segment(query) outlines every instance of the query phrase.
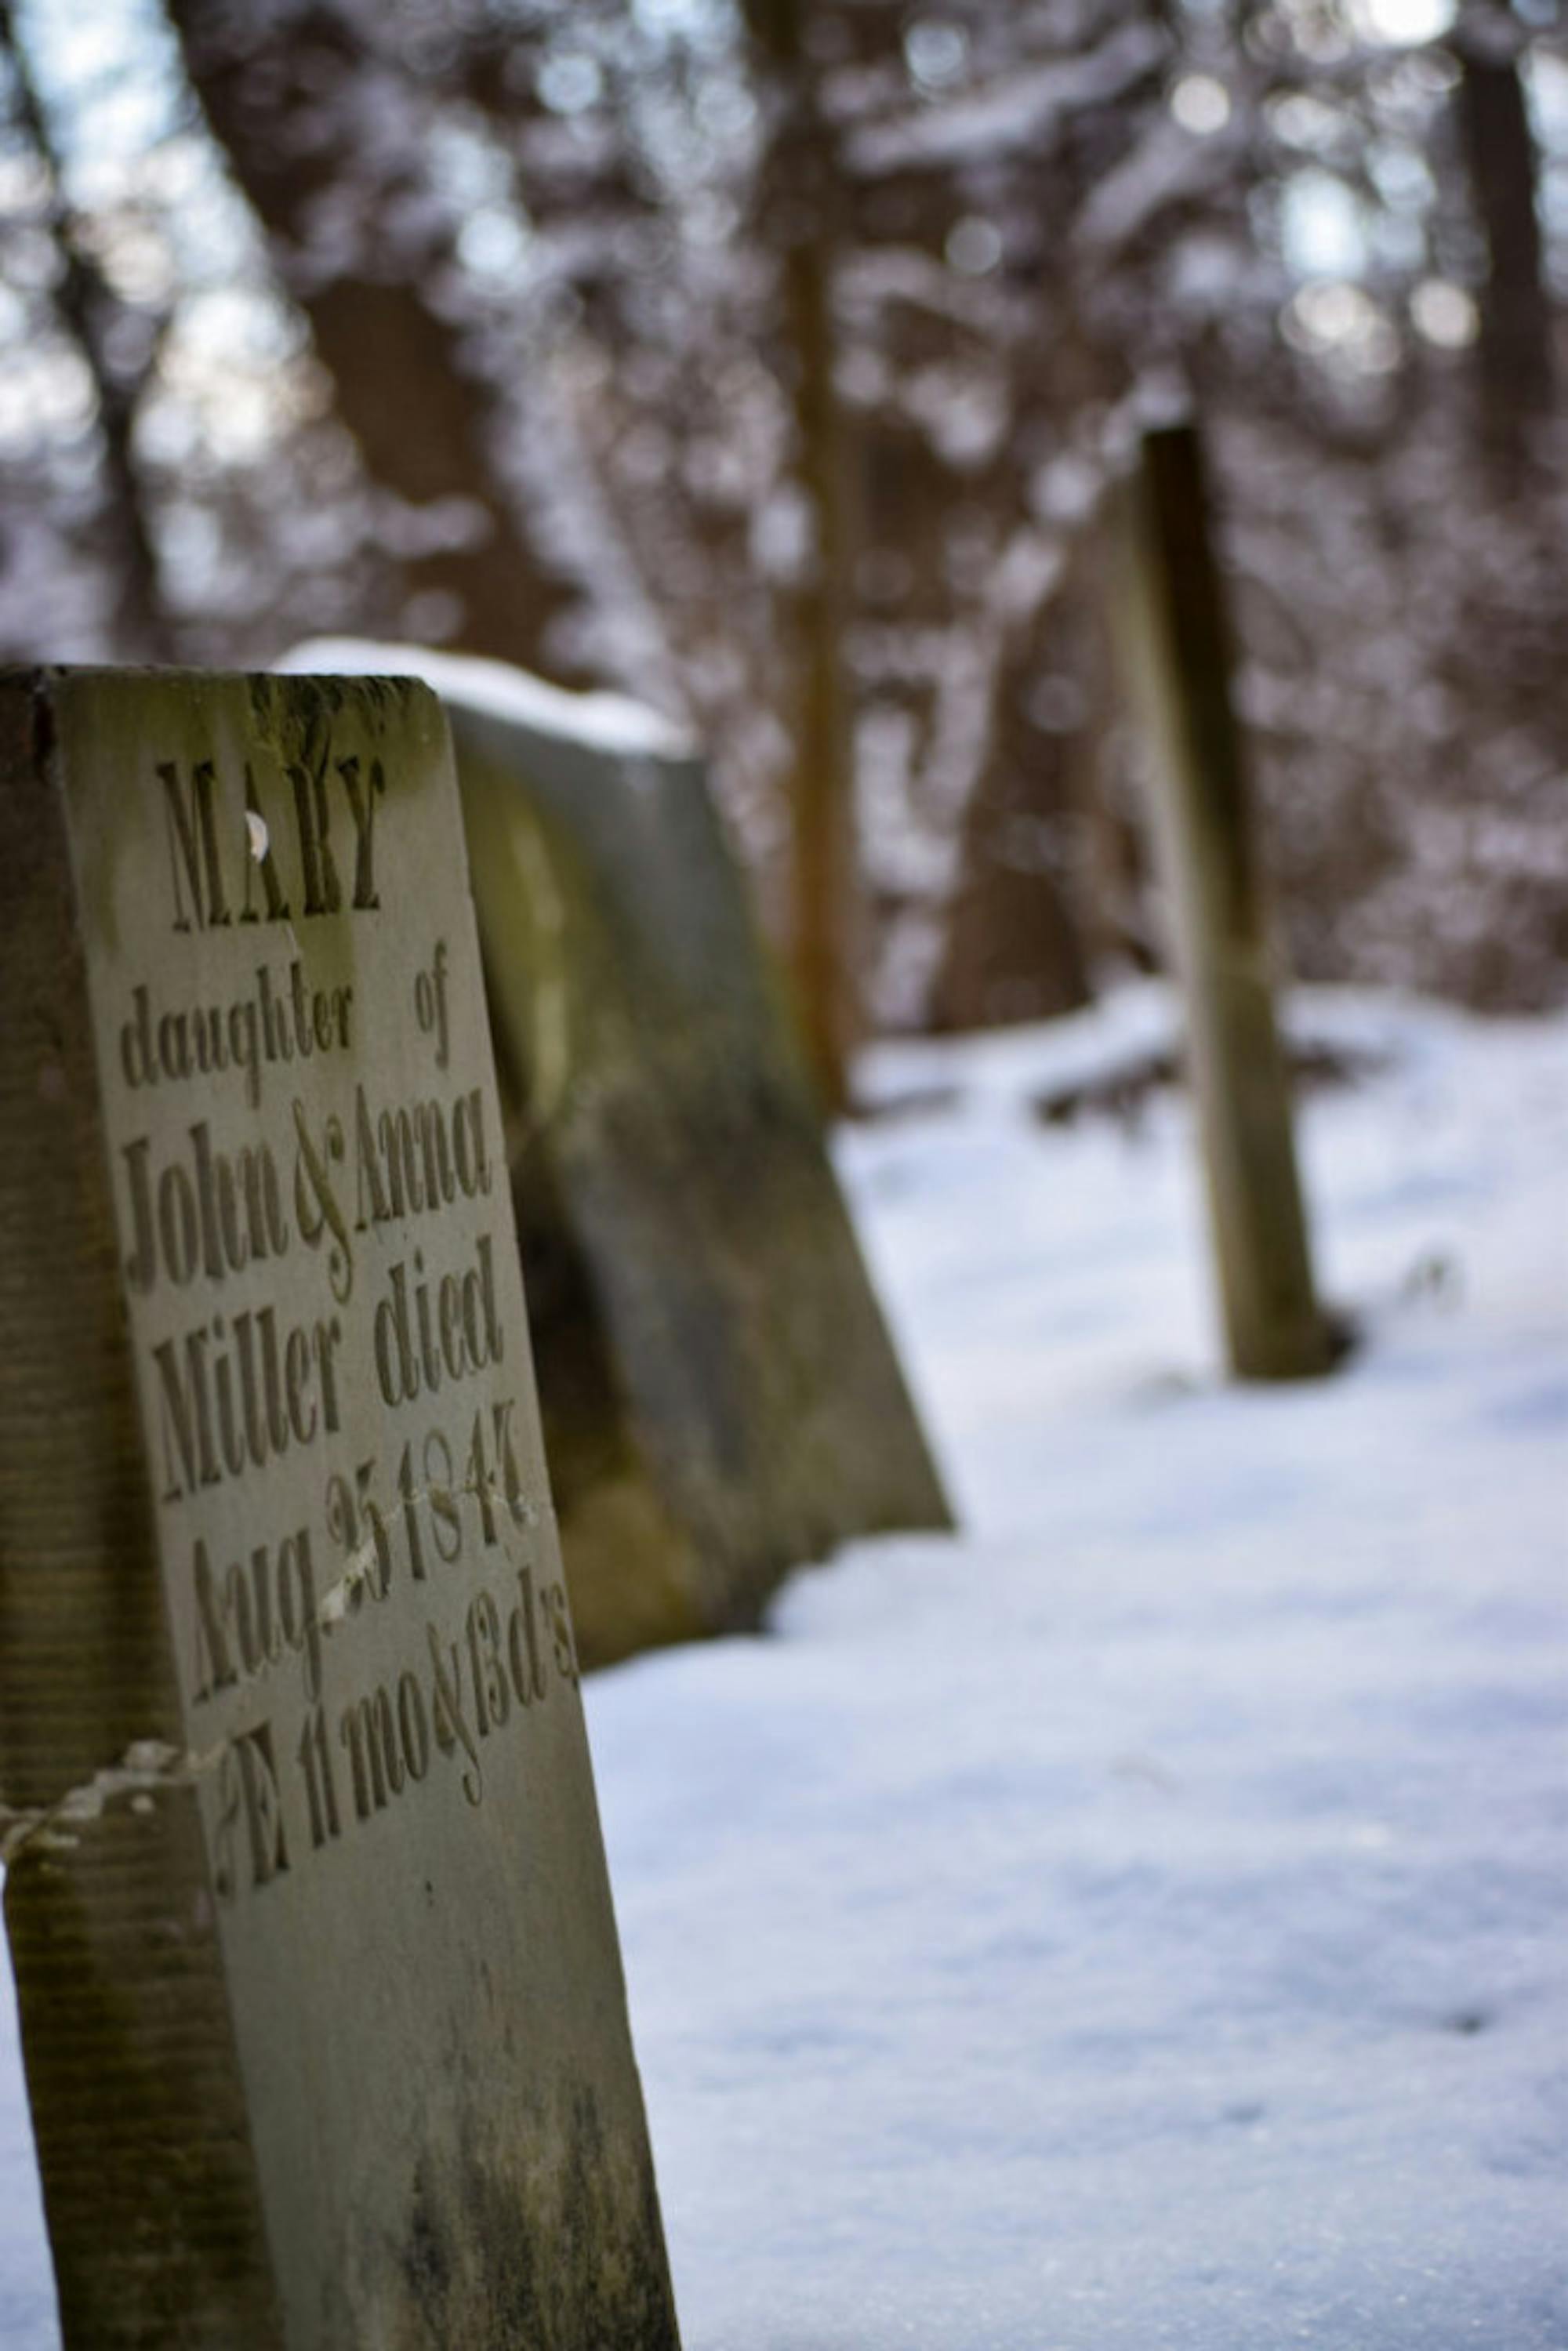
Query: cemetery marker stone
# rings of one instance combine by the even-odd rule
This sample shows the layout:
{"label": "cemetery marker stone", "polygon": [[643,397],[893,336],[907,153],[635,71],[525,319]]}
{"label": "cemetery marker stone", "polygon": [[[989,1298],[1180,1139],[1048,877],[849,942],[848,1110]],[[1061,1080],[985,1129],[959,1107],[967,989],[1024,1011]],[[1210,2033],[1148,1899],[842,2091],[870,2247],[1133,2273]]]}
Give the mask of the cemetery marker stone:
{"label": "cemetery marker stone", "polygon": [[591,1667],[653,1644],[753,1625],[785,1573],[862,1534],[949,1526],[948,1509],[824,1144],[820,1114],[696,757],[635,705],[568,695],[492,662],[325,643],[289,656],[315,666],[418,661],[446,703],[453,730],[554,1488],[577,1631]]}
{"label": "cemetery marker stone", "polygon": [[1123,643],[1132,685],[1145,727],[1155,851],[1171,907],[1230,1368],[1241,1378],[1292,1378],[1328,1371],[1335,1353],[1333,1332],[1316,1301],[1296,1159],[1287,1073],[1275,1023],[1268,929],[1243,746],[1230,701],[1230,627],[1211,541],[1201,443],[1191,424],[1173,424],[1145,434],[1138,469],[1123,492],[1121,528]]}
{"label": "cemetery marker stone", "polygon": [[436,699],[414,683],[62,672],[0,681],[2,1027],[0,1030],[0,1825],[26,2071],[67,2346],[402,2351],[674,2351],[675,2329],[577,1687],[577,1663],[546,1476],[451,754]]}

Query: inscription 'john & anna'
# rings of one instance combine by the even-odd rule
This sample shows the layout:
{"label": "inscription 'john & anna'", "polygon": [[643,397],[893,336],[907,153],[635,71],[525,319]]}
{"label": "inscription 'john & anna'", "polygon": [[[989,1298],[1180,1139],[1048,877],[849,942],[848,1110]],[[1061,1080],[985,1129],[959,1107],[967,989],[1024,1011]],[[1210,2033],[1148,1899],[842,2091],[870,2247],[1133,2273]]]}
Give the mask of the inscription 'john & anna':
{"label": "inscription 'john & anna'", "polygon": [[164,1281],[182,1290],[201,1277],[214,1283],[288,1252],[295,1228],[308,1248],[330,1249],[333,1295],[344,1304],[352,1290],[353,1236],[389,1223],[435,1214],[459,1199],[475,1200],[490,1195],[493,1173],[479,1089],[469,1089],[446,1102],[435,1097],[376,1110],[358,1084],[349,1134],[335,1115],[313,1131],[302,1102],[293,1104],[294,1146],[291,1180],[286,1185],[272,1142],[266,1135],[233,1150],[216,1144],[208,1121],[195,1122],[179,1150],[156,1159],[151,1136],[120,1147],[132,1245],[124,1267],[132,1291],[146,1296]]}

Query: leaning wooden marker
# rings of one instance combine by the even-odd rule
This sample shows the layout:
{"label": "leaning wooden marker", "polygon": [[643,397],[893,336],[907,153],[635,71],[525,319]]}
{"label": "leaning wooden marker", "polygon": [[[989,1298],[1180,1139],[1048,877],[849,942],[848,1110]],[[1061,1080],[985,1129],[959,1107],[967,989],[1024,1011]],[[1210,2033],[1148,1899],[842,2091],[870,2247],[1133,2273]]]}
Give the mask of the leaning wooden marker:
{"label": "leaning wooden marker", "polygon": [[0,782],[5,802],[0,1200],[0,1796],[24,2052],[67,2346],[325,2351],[350,2346],[673,2351],[675,2328],[582,1725],[573,1642],[544,1466],[455,784],[440,707],[416,684],[81,673],[0,682]]}
{"label": "leaning wooden marker", "polygon": [[1334,1348],[1315,1298],[1293,1140],[1288,1079],[1275,1024],[1270,953],[1243,751],[1230,701],[1231,646],[1222,590],[1210,540],[1201,445],[1194,427],[1180,423],[1146,434],[1138,468],[1121,492],[1121,637],[1147,742],[1155,845],[1173,917],[1229,1360],[1237,1376],[1264,1379],[1312,1375],[1329,1369]]}

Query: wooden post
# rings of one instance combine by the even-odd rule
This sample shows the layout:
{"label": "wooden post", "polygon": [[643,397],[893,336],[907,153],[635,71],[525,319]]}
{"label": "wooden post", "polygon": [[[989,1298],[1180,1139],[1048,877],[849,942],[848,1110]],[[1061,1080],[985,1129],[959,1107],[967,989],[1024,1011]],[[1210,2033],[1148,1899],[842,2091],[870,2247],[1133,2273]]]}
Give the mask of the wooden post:
{"label": "wooden post", "polygon": [[1322,1374],[1335,1359],[1333,1334],[1316,1302],[1294,1148],[1287,1073],[1275,1024],[1269,952],[1243,751],[1230,701],[1231,642],[1223,590],[1211,544],[1203,454],[1197,428],[1184,423],[1147,433],[1137,468],[1122,493],[1120,633],[1135,707],[1146,734],[1156,855],[1172,911],[1175,954],[1186,1000],[1188,1060],[1197,1107],[1228,1356],[1235,1376],[1273,1380]]}
{"label": "wooden post", "polygon": [[851,1054],[859,1031],[856,965],[858,880],[854,806],[853,716],[846,653],[852,547],[848,451],[841,408],[834,386],[833,278],[841,229],[842,198],[833,132],[820,106],[811,42],[811,0],[743,0],[743,16],[756,47],[774,126],[764,173],[765,213],[760,237],[779,256],[781,321],[796,436],[795,475],[810,518],[810,554],[790,598],[794,673],[789,799],[792,858],[788,953],[801,1048],[824,1116],[839,1116],[850,1106]]}

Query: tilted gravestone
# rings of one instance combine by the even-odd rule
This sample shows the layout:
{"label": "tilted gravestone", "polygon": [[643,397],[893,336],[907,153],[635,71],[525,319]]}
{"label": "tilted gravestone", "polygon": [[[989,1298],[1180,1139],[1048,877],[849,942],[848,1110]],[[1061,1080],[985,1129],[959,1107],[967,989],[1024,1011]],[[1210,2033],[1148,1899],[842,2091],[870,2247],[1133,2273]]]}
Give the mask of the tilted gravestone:
{"label": "tilted gravestone", "polygon": [[[492,662],[414,656],[447,705],[456,751],[551,1469],[578,1634],[586,1662],[603,1663],[650,1643],[752,1625],[784,1572],[856,1535],[949,1524],[948,1511],[824,1147],[820,1119],[698,762],[653,715],[608,696],[570,697]],[[406,665],[408,649],[324,643],[305,646],[290,663]]]}
{"label": "tilted gravestone", "polygon": [[192,2350],[673,2350],[676,2335],[584,1736],[573,1642],[546,1477],[455,789],[440,706],[416,684],[74,672],[1,682],[0,1328],[0,1797],[5,1807],[5,1912],[66,2345]]}

